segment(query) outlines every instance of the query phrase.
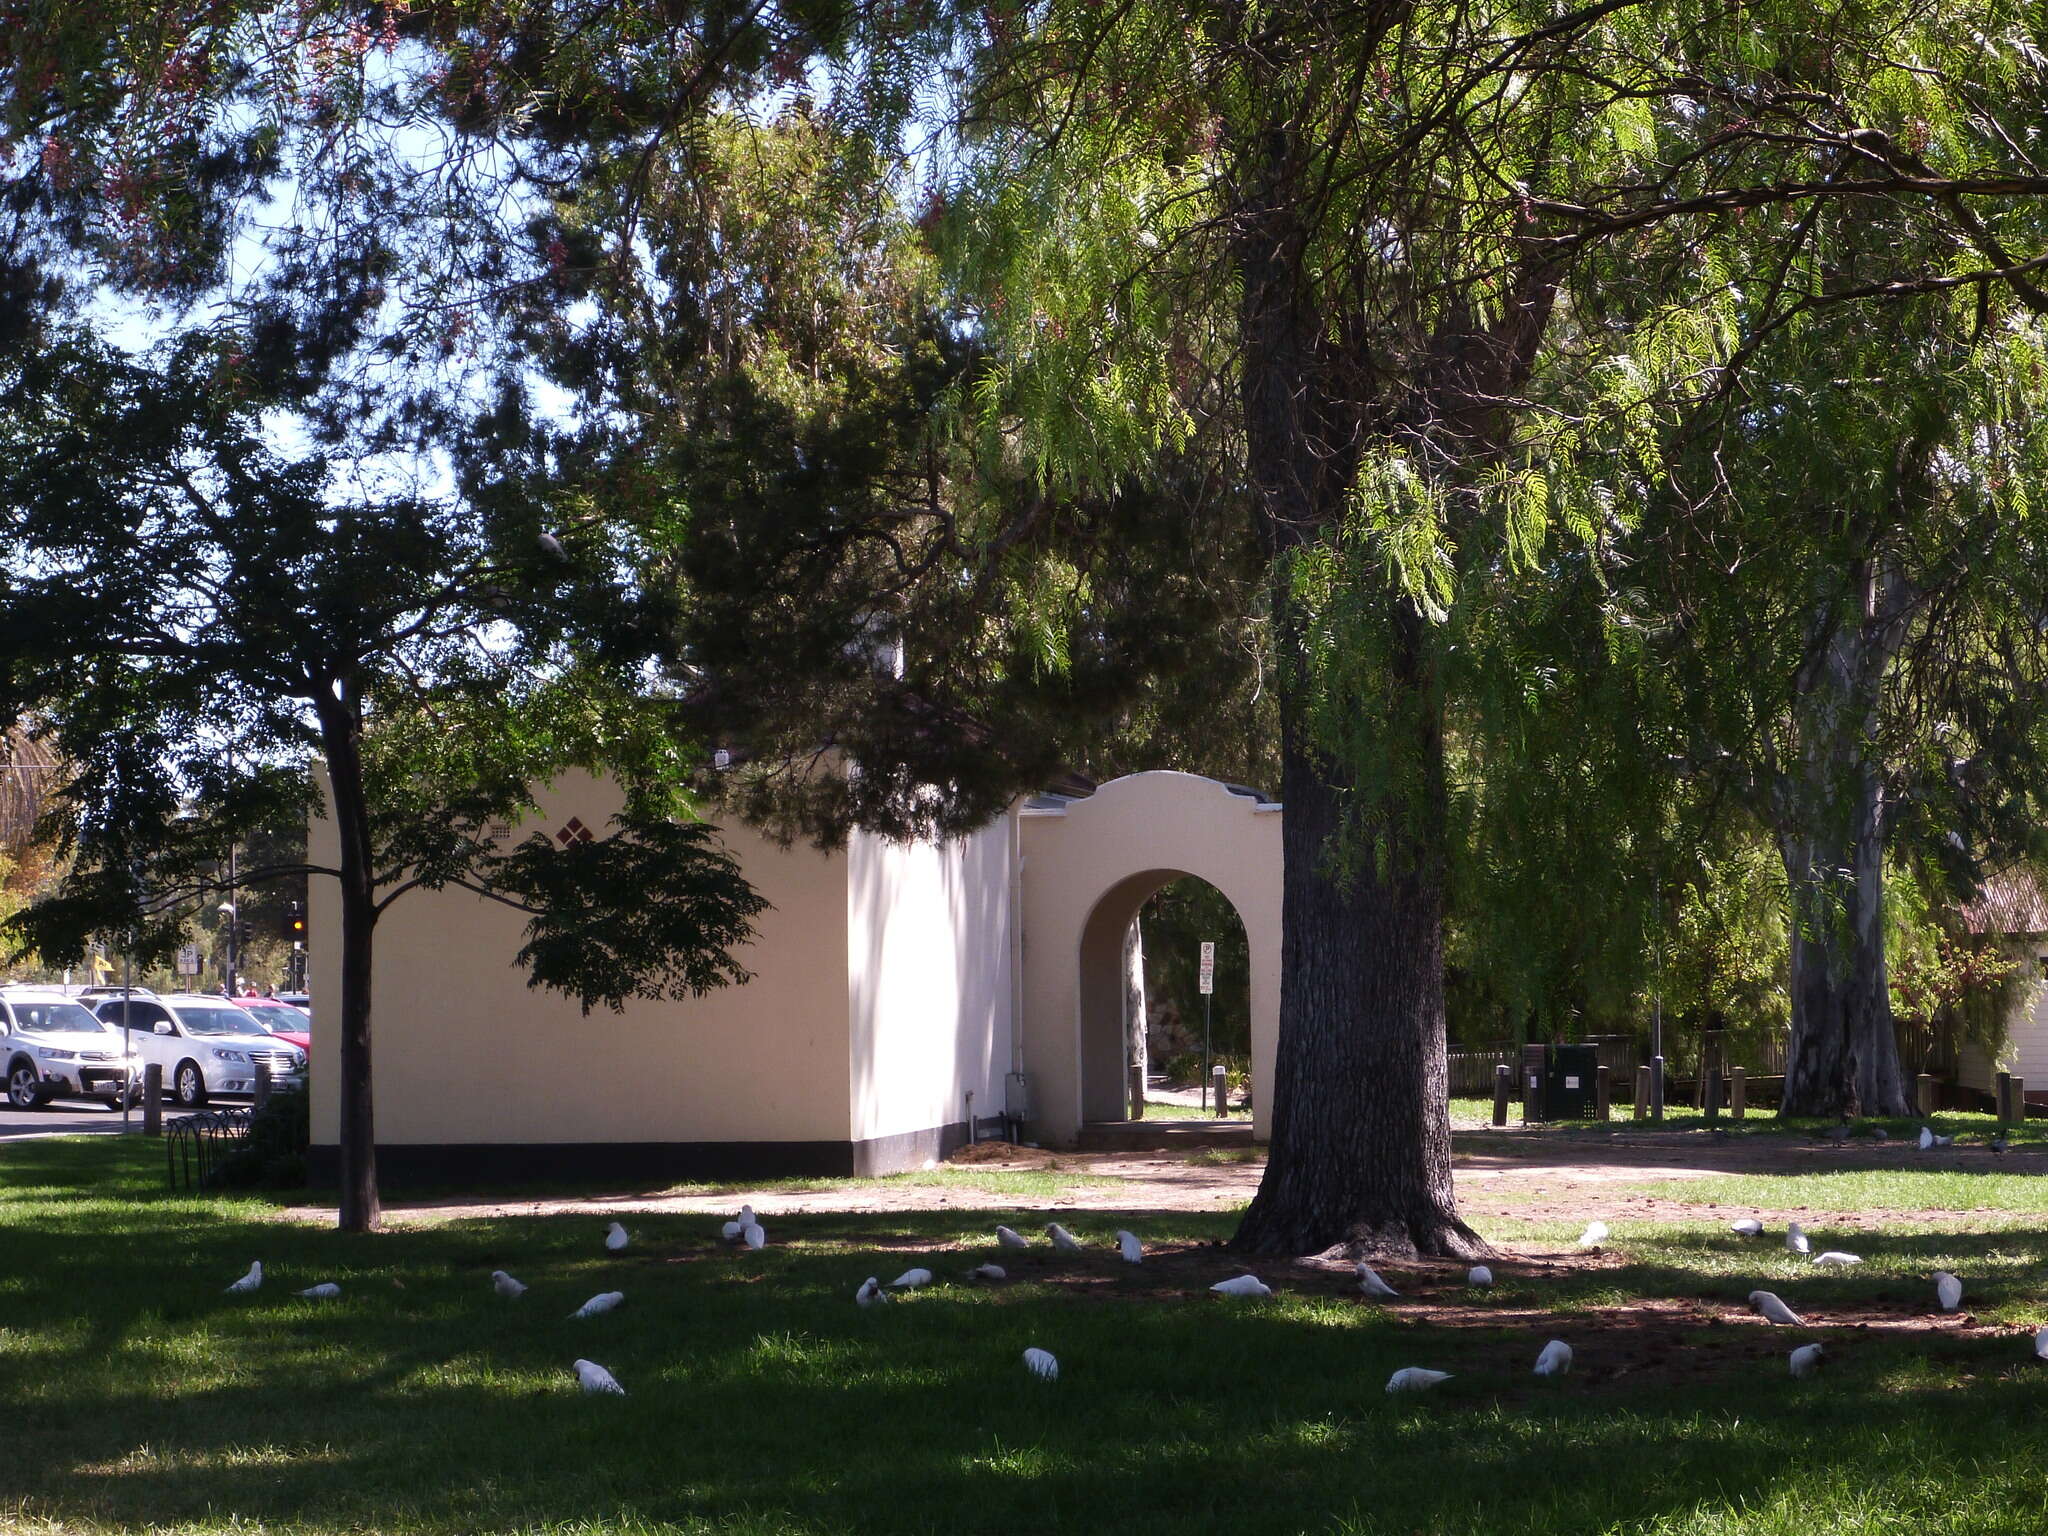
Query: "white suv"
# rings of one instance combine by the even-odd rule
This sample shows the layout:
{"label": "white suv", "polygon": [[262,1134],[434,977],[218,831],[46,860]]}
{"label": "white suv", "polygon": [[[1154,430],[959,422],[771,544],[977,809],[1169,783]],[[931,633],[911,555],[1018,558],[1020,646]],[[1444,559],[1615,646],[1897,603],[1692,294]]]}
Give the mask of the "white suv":
{"label": "white suv", "polygon": [[180,1105],[193,1109],[204,1105],[211,1094],[254,1094],[257,1065],[267,1066],[273,1087],[302,1087],[306,1054],[269,1033],[255,1017],[225,999],[191,994],[109,997],[98,1003],[99,1019],[119,1032],[125,1008],[127,1027],[145,1065],[152,1062],[162,1065],[167,1087]]}
{"label": "white suv", "polygon": [[87,1097],[121,1109],[124,1092],[135,1092],[140,1076],[139,1058],[131,1051],[124,1056],[121,1035],[77,1001],[55,990],[10,987],[0,990],[0,1062],[4,1062],[6,1100],[13,1109],[32,1110],[57,1097]]}

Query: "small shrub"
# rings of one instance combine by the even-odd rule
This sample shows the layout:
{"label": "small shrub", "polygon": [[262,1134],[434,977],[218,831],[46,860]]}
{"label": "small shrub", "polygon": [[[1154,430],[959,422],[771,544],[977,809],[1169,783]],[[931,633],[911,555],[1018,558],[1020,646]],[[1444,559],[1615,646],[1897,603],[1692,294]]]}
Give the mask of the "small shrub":
{"label": "small shrub", "polygon": [[306,1090],[274,1093],[263,1109],[252,1116],[244,1144],[212,1169],[206,1180],[207,1187],[221,1189],[287,1189],[304,1187],[308,1177],[307,1159],[310,1143],[310,1100]]}

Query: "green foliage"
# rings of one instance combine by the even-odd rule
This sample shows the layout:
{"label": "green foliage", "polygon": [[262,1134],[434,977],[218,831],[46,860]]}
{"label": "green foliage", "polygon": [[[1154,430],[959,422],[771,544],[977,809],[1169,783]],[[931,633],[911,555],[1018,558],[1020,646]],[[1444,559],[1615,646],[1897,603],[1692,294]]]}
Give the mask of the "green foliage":
{"label": "green foliage", "polygon": [[490,891],[514,895],[534,916],[518,961],[530,967],[529,985],[550,987],[578,997],[586,1014],[598,1001],[619,1012],[628,996],[652,999],[689,997],[750,978],[732,954],[752,936],[751,920],[767,908],[707,824],[628,815],[613,818],[621,834],[561,848],[538,834],[480,871]]}
{"label": "green foliage", "polygon": [[217,1190],[291,1190],[305,1187],[311,1123],[310,1090],[275,1093],[263,1107],[252,1114],[243,1144],[211,1169],[206,1187]]}
{"label": "green foliage", "polygon": [[[531,508],[398,488],[388,496],[351,494],[392,476],[389,466],[281,455],[252,403],[220,392],[217,340],[193,335],[150,360],[130,360],[74,333],[50,352],[18,354],[8,368],[9,408],[0,419],[0,487],[7,579],[0,612],[11,640],[0,681],[0,714],[31,720],[73,770],[54,796],[46,827],[72,857],[64,882],[8,920],[14,943],[68,961],[97,933],[133,927],[145,962],[181,942],[189,903],[224,886],[226,849],[251,837],[317,809],[312,759],[325,754],[339,794],[367,801],[361,847],[344,838],[340,877],[365,881],[381,909],[411,888],[502,879],[534,915],[530,951],[540,982],[613,1003],[639,986],[703,988],[744,975],[725,956],[760,905],[700,824],[674,789],[686,743],[671,702],[639,693],[634,602],[596,561],[557,560],[536,546]],[[536,786],[569,768],[616,771],[635,794],[622,828],[550,873],[527,854],[499,858],[488,826],[533,812]],[[305,876],[302,852],[287,841],[268,864],[244,857],[241,877],[256,885]],[[679,898],[658,916],[644,910],[649,893]]]}
{"label": "green foliage", "polygon": [[[1209,1001],[1215,1051],[1248,1058],[1251,1050],[1249,1007],[1249,950],[1242,920],[1222,893],[1205,881],[1186,876],[1167,885],[1148,899],[1141,911],[1147,994],[1170,1001],[1184,1029],[1199,1043],[1204,1025],[1204,1000],[1199,991],[1200,943],[1211,940],[1216,944],[1215,992]],[[1189,1081],[1199,1076],[1199,1060]]]}

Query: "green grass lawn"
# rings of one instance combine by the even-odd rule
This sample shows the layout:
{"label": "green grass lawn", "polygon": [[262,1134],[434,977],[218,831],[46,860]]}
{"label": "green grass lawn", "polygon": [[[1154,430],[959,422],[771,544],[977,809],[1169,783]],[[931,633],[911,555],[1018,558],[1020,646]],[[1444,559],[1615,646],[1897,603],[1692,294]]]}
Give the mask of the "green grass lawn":
{"label": "green grass lawn", "polygon": [[1175,1102],[1148,1099],[1145,1111],[1145,1119],[1186,1120],[1208,1120],[1220,1118],[1248,1119],[1249,1115],[1244,1110],[1235,1110],[1220,1116],[1212,1109],[1206,1109],[1198,1104],[1183,1104]]}
{"label": "green grass lawn", "polygon": [[[1723,1112],[1710,1121],[1702,1111],[1684,1106],[1668,1106],[1664,1120],[1634,1119],[1631,1105],[1616,1103],[1610,1120],[1561,1121],[1530,1129],[1545,1133],[1697,1133],[1714,1129],[1741,1138],[1787,1136],[1803,1139],[1818,1137],[1838,1123],[1832,1119],[1803,1117],[1781,1119],[1773,1108],[1753,1108],[1739,1121]],[[1869,1145],[1869,1130],[1881,1126],[1893,1143],[1916,1140],[1923,1123],[1939,1134],[1956,1136],[1958,1146],[1980,1144],[2001,1129],[1996,1117],[1988,1113],[1944,1111],[1927,1117],[1857,1119],[1852,1126],[1851,1147]],[[1453,1127],[1458,1130],[1488,1129],[1492,1124],[1492,1099],[1456,1096],[1449,1101]],[[2002,1127],[2013,1146],[2048,1146],[2048,1118],[2036,1118]],[[1509,1104],[1508,1127],[1523,1128],[1520,1102]]]}
{"label": "green grass lawn", "polygon": [[[1281,1297],[1250,1305],[1210,1299],[1205,1284],[1235,1271],[1226,1253],[1201,1246],[1134,1270],[1102,1251],[1067,1267],[999,1254],[987,1237],[996,1220],[1034,1230],[1043,1210],[777,1218],[762,1254],[726,1253],[703,1216],[636,1216],[629,1252],[607,1256],[598,1215],[468,1219],[356,1238],[286,1219],[262,1201],[168,1198],[154,1149],[99,1137],[0,1146],[0,1529],[10,1532],[537,1533],[1331,1532],[1378,1536],[1752,1536],[1855,1532],[1931,1536],[2036,1530],[2048,1521],[2048,1366],[2036,1368],[2021,1327],[2040,1319],[2048,1241],[2035,1225],[1909,1227],[1856,1237],[1864,1268],[1831,1276],[1705,1222],[1638,1227],[1615,1217],[1617,1267],[1513,1272],[1486,1294],[1415,1276],[1403,1303],[1367,1305],[1330,1279],[1266,1269]],[[1734,1325],[1685,1300],[1735,1304],[1758,1283],[1805,1310],[1877,1321],[1807,1334]],[[1153,1244],[1202,1244],[1228,1235],[1230,1216],[1134,1213],[1065,1215],[1092,1242],[1127,1224]],[[1969,1310],[2005,1329],[1908,1330],[1927,1271],[1963,1273]],[[883,1309],[854,1307],[858,1282],[923,1263],[948,1282]],[[1827,1338],[1831,1367],[1815,1381],[1790,1381],[1783,1353],[1811,1336]],[[1550,1336],[1576,1341],[1581,1368],[1557,1383],[1527,1373]],[[611,1367],[629,1396],[585,1398],[567,1370],[579,1355]],[[1433,1394],[1390,1399],[1385,1378],[1407,1364],[1457,1373]],[[980,1291],[951,1278],[982,1259],[1013,1263],[1018,1283]],[[1060,1356],[1057,1384],[1027,1379],[1018,1357],[1034,1344]],[[602,1319],[566,1320],[586,1296],[616,1287],[627,1303]],[[256,1257],[270,1278],[253,1298],[221,1293]],[[516,1303],[493,1296],[486,1276],[503,1267],[533,1287]],[[299,1301],[291,1291],[330,1278],[345,1290],[339,1302]],[[1889,1191],[1905,1209],[1939,1206],[1907,1184]],[[1502,1221],[1495,1237],[1570,1236]]]}

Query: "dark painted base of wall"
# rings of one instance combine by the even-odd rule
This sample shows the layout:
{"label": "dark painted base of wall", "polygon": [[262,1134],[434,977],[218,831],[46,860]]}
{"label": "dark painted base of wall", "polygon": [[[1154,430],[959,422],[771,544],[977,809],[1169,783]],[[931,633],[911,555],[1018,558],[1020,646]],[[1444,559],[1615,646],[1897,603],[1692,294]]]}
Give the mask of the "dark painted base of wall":
{"label": "dark painted base of wall", "polygon": [[[377,1149],[378,1183],[387,1191],[413,1186],[484,1185],[494,1187],[564,1181],[609,1180],[656,1185],[691,1180],[739,1180],[790,1177],[872,1176],[910,1170],[946,1155],[969,1140],[965,1121],[867,1141],[497,1144],[380,1144]],[[309,1149],[309,1183],[318,1188],[338,1184],[338,1147],[316,1144]]]}

